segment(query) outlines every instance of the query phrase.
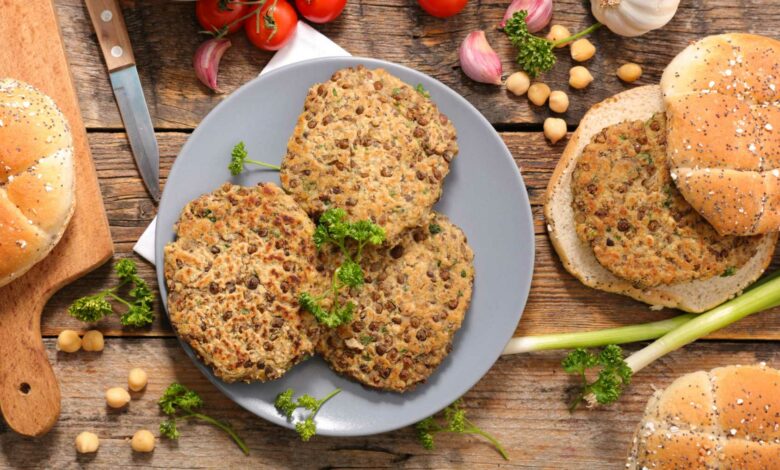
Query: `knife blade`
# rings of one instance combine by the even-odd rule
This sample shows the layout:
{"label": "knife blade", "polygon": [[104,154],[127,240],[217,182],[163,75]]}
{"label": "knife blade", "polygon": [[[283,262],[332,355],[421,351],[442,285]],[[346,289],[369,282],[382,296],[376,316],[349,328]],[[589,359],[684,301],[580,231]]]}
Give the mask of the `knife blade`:
{"label": "knife blade", "polygon": [[146,187],[156,202],[160,197],[159,180],[159,150],[152,122],[144,96],[127,30],[118,0],[85,0],[86,5],[92,22],[109,72],[110,81],[136,164]]}

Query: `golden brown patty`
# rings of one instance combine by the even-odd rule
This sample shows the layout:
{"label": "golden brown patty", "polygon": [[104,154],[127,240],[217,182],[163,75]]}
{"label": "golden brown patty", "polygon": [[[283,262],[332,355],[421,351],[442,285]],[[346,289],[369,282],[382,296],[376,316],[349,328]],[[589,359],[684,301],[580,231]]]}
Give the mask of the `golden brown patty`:
{"label": "golden brown patty", "polygon": [[706,220],[693,210],[677,190],[671,178],[666,153],[665,119],[662,113],[646,121],[625,122],[605,129],[595,136],[579,158],[572,177],[573,205],[577,234],[582,241],[590,244],[599,263],[616,275],[642,287],[665,285],[732,274],[755,254],[761,237],[720,236]]}
{"label": "golden brown patty", "polygon": [[[426,380],[451,350],[453,337],[460,327],[471,300],[474,275],[473,254],[462,231],[442,215],[433,212],[422,228],[407,231],[396,246],[367,250],[361,263],[366,275],[366,284],[349,297],[357,306],[353,323],[324,332],[316,348],[336,372],[346,375],[370,387],[403,392]],[[326,272],[331,272],[341,261],[341,256],[328,251],[321,253],[320,260]]]}
{"label": "golden brown patty", "polygon": [[449,171],[449,164],[458,151],[455,128],[430,99],[382,69],[368,70],[361,66],[337,71],[329,81],[310,88],[294,132],[289,141],[280,176],[282,185],[309,214],[316,215],[331,207],[345,208],[351,220],[370,219],[383,227],[391,244],[408,228],[420,226],[441,194],[442,183]]}
{"label": "golden brown patty", "polygon": [[213,369],[215,374],[226,382],[276,379],[312,352],[318,337],[318,326],[311,315],[300,312],[297,299],[300,292],[310,290],[314,284],[316,253],[312,240],[314,226],[306,214],[276,185],[269,183],[250,188],[226,184],[211,194],[206,194],[191,202],[184,208],[177,226],[177,240],[165,247],[165,276],[168,289],[168,309],[170,320],[180,335]]}

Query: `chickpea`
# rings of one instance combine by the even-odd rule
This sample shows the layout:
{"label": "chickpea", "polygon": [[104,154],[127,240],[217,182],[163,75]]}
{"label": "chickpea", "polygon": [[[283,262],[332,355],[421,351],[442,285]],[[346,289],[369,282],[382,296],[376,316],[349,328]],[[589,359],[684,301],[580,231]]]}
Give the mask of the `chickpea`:
{"label": "chickpea", "polygon": [[152,452],[155,447],[155,437],[149,430],[142,429],[135,432],[132,438],[131,442],[131,446],[134,451],[139,452]]}
{"label": "chickpea", "polygon": [[82,346],[84,350],[92,352],[97,351],[102,351],[104,348],[104,338],[101,332],[97,330],[90,330],[85,333],[82,339]]}
{"label": "chickpea", "polygon": [[134,368],[129,372],[128,379],[128,386],[130,390],[136,392],[140,391],[146,387],[148,379],[147,374],[143,369],[139,368]]}
{"label": "chickpea", "polygon": [[97,451],[99,447],[99,439],[97,435],[91,432],[82,432],[75,438],[75,446],[78,453],[93,453]]}
{"label": "chickpea", "polygon": [[626,63],[619,67],[617,71],[617,75],[623,82],[631,83],[637,80],[641,77],[643,71],[640,65],[633,63]]}
{"label": "chickpea", "polygon": [[566,93],[560,90],[556,90],[551,93],[549,99],[549,106],[552,111],[556,113],[565,113],[569,106],[569,99]]}
{"label": "chickpea", "polygon": [[[549,41],[554,42],[570,37],[571,35],[570,31],[564,26],[558,24],[551,26],[550,30],[546,37]],[[570,43],[566,42],[555,46],[557,48],[561,48],[565,47]]]}
{"label": "chickpea", "polygon": [[57,350],[62,351],[68,353],[72,353],[78,351],[82,345],[82,341],[77,332],[73,330],[64,330],[58,335],[57,344]]}
{"label": "chickpea", "polygon": [[544,131],[544,135],[554,144],[566,136],[567,130],[566,122],[562,119],[558,118],[546,118],[543,127]]}
{"label": "chickpea", "polygon": [[551,91],[549,86],[540,82],[538,82],[531,85],[528,90],[528,99],[534,104],[538,106],[544,105],[547,100],[549,96]]}
{"label": "chickpea", "polygon": [[595,46],[587,39],[582,39],[575,41],[571,46],[571,55],[572,59],[579,62],[583,62],[588,60],[592,58],[595,54],[596,50]]}
{"label": "chickpea", "polygon": [[569,85],[576,89],[584,89],[593,81],[593,77],[586,67],[580,66],[576,66],[572,68],[571,67],[570,72]]}
{"label": "chickpea", "polygon": [[107,390],[105,395],[106,399],[107,405],[112,408],[121,408],[125,406],[130,400],[130,396],[128,392],[124,389],[119,387],[114,387]]}
{"label": "chickpea", "polygon": [[506,81],[506,86],[508,90],[512,93],[517,96],[521,96],[525,94],[528,90],[530,85],[530,79],[528,75],[524,72],[515,72],[508,77]]}

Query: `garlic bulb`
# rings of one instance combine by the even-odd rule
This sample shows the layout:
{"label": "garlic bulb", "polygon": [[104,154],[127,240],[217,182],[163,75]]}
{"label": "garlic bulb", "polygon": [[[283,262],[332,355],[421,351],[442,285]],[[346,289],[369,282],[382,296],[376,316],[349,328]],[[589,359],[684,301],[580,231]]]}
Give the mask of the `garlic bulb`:
{"label": "garlic bulb", "polygon": [[670,21],[677,11],[680,0],[591,0],[592,12],[596,19],[618,35],[630,37],[638,36],[662,27]]}

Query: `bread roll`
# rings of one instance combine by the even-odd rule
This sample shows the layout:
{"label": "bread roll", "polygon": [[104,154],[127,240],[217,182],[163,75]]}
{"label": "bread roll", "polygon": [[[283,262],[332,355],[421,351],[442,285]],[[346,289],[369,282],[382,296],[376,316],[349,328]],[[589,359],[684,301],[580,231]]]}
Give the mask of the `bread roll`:
{"label": "bread roll", "polygon": [[665,390],[656,391],[648,402],[643,419],[636,431],[626,466],[628,470],[693,468],[722,469],[762,469],[777,468],[780,463],[780,371],[762,365],[755,366],[733,366],[715,369],[709,372],[699,371],[678,378]]}
{"label": "bread roll", "polygon": [[71,134],[65,118],[52,99],[30,85],[11,79],[0,79],[0,286],[7,284],[24,273],[47,255],[60,239],[72,215],[75,205],[74,180],[74,160]]}
{"label": "bread roll", "polygon": [[767,267],[771,259],[777,239],[777,234],[768,235],[764,237],[755,255],[732,276],[712,278],[642,289],[615,275],[600,264],[589,245],[581,241],[576,232],[572,205],[573,195],[571,185],[572,175],[578,159],[586,145],[604,128],[626,121],[646,120],[664,109],[660,88],[656,86],[642,86],[620,93],[592,107],[581,121],[577,130],[572,136],[554,172],[547,189],[545,207],[545,214],[549,236],[565,268],[587,286],[610,292],[623,294],[652,305],[676,308],[693,312],[701,312],[718,305],[732,297],[757,279]]}
{"label": "bread roll", "polygon": [[668,153],[673,166],[672,173],[684,198],[713,225],[720,234],[749,235],[780,231],[780,41],[765,37],[747,34],[725,34],[705,38],[684,49],[666,68],[661,81],[668,118]]}

